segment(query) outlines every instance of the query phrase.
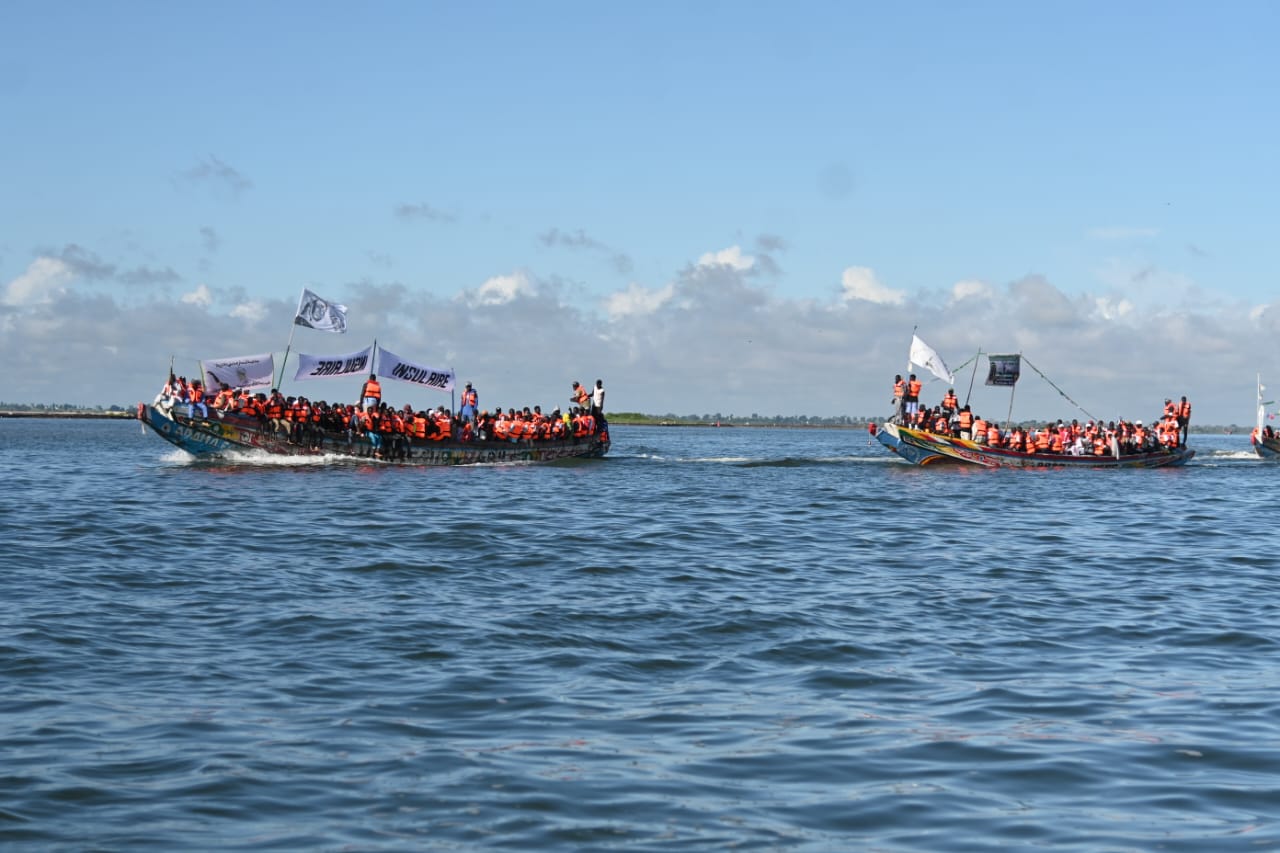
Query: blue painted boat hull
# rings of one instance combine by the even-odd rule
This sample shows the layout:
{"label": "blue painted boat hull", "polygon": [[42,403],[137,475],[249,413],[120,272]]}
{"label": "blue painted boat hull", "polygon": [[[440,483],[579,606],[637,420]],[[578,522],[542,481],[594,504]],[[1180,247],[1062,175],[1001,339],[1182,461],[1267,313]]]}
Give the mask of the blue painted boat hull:
{"label": "blue painted boat hull", "polygon": [[[189,418],[178,412],[164,410],[155,405],[139,404],[138,418],[164,440],[198,458],[217,459],[244,452],[260,452],[275,456],[304,457],[345,457],[353,460],[374,461],[372,445],[364,437],[356,437],[349,445],[344,437],[329,436],[318,449],[292,444],[283,437],[272,433],[256,418],[210,411],[210,418]],[[478,464],[528,464],[575,458],[597,458],[606,455],[611,445],[607,422],[597,435],[563,441],[486,441],[466,442],[440,441],[412,442],[409,457],[389,463],[425,466],[444,466]]]}

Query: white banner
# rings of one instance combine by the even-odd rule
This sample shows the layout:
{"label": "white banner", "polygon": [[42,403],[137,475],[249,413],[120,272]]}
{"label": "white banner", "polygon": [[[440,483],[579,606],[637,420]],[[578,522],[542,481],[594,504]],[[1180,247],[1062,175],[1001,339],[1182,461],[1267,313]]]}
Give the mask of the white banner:
{"label": "white banner", "polygon": [[311,355],[298,353],[298,369],[294,377],[294,381],[340,377],[368,373],[371,365],[372,346],[362,351],[345,355]]}
{"label": "white banner", "polygon": [[206,388],[217,391],[224,382],[233,389],[248,388],[269,388],[273,386],[274,368],[273,354],[201,360],[201,364]]}
{"label": "white banner", "polygon": [[411,383],[445,392],[453,391],[455,380],[455,373],[450,369],[441,369],[428,367],[403,360],[388,350],[378,347],[377,375],[381,378],[387,378]]}
{"label": "white banner", "polygon": [[304,288],[301,297],[294,324],[323,331],[345,333],[347,328],[346,317],[346,306],[326,300],[308,289]]}
{"label": "white banner", "polygon": [[911,363],[928,370],[935,376],[950,383],[954,383],[954,376],[937,353],[917,336],[913,335],[909,359]]}

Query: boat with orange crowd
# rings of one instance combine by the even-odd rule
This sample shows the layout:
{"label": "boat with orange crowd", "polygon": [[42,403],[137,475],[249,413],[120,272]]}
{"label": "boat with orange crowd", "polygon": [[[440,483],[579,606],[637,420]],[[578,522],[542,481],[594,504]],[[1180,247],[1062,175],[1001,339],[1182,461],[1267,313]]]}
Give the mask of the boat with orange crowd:
{"label": "boat with orange crowd", "polygon": [[1142,421],[1105,423],[1091,416],[1085,424],[1056,422],[1025,430],[1011,422],[1013,393],[1024,362],[1069,401],[1075,403],[1020,354],[978,354],[973,358],[976,378],[978,359],[986,355],[989,369],[986,384],[1010,388],[1009,416],[1003,428],[976,420],[967,403],[961,406],[951,387],[941,406],[921,411],[919,399],[923,384],[911,370],[916,365],[954,386],[955,376],[935,351],[913,334],[906,379],[895,377],[894,401],[896,413],[872,433],[883,446],[912,464],[922,466],[962,464],[991,468],[1056,469],[1069,468],[1149,468],[1182,466],[1196,455],[1185,443],[1188,408],[1185,416],[1179,417],[1177,405],[1167,398],[1164,413],[1148,427]]}

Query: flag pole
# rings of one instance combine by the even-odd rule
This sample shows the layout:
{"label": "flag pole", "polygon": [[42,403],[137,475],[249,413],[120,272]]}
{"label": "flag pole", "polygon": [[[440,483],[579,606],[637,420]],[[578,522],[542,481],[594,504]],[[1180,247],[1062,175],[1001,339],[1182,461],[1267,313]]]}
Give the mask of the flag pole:
{"label": "flag pole", "polygon": [[[371,349],[371,358],[369,375],[376,375],[377,371],[376,365],[378,354],[377,340],[374,337]],[[363,407],[364,403],[364,391],[365,385],[362,383],[356,406]]]}
{"label": "flag pole", "polygon": [[974,359],[974,366],[968,390],[966,396],[965,405],[968,406],[971,398],[973,385],[976,379],[976,373],[982,352],[980,347]]}
{"label": "flag pole", "polygon": [[[1016,390],[1016,379],[1014,383],[1011,387],[1009,405],[1005,425],[1005,429],[1008,430],[1011,423],[1011,416],[1014,397]],[[1019,360],[1021,360],[1021,350],[1019,353]]]}
{"label": "flag pole", "polygon": [[[908,363],[905,373],[909,375],[911,372],[912,363],[911,358],[911,349],[909,346]],[[918,325],[913,325],[912,340],[913,345],[918,328]]]}
{"label": "flag pole", "polygon": [[297,319],[301,316],[303,305],[303,301],[306,295],[307,289],[304,287],[300,295],[298,307],[295,311],[295,315],[291,324],[291,328],[290,333],[282,361],[279,376],[275,384],[278,391],[282,383],[284,374],[287,364],[287,359],[290,352],[294,334],[298,325]]}
{"label": "flag pole", "polygon": [[291,326],[291,331],[281,364],[280,368],[279,377],[274,385],[278,391],[283,381],[283,377],[287,364],[287,359],[291,349],[292,339],[297,327],[296,323]]}

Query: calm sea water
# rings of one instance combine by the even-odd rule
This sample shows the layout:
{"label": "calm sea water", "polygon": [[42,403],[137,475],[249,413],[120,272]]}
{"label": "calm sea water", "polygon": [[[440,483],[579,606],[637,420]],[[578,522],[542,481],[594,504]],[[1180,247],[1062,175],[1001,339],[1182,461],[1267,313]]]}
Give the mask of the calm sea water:
{"label": "calm sea water", "polygon": [[196,464],[133,422],[0,420],[0,848],[19,850],[880,850],[1255,850],[1280,848],[1280,545],[1272,519],[1280,468],[1254,460],[1245,436],[1191,436],[1201,455],[1184,470],[1053,472],[910,468],[855,431],[615,427],[610,458],[548,467],[421,469],[360,465]]}

